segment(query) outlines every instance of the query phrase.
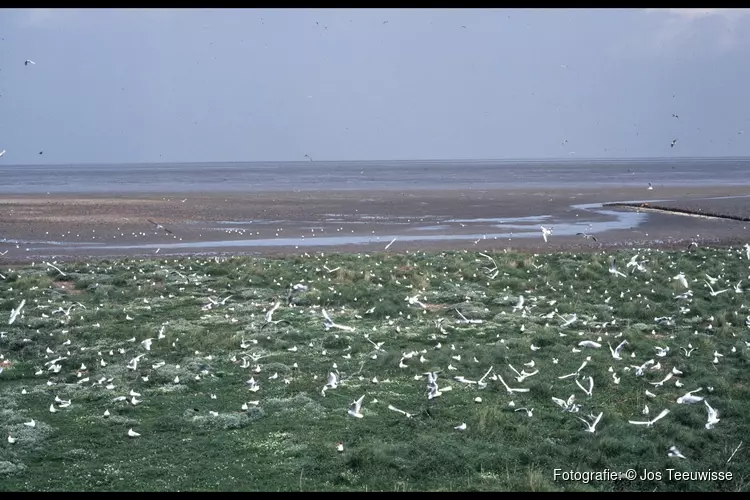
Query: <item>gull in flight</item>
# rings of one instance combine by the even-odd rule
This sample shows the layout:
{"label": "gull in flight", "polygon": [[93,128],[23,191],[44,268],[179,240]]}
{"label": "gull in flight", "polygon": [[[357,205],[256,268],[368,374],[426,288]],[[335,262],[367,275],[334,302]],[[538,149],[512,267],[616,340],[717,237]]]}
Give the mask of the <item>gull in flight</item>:
{"label": "gull in flight", "polygon": [[729,289],[720,290],[715,292],[711,285],[708,281],[704,280],[704,281],[710,290],[710,296],[714,297],[721,294],[722,293],[729,291]]}
{"label": "gull in flight", "polygon": [[388,405],[388,409],[395,412],[403,414],[406,418],[411,418],[415,415],[399,409],[391,405]]}
{"label": "gull in flight", "polygon": [[718,411],[712,407],[710,405],[705,399],[704,403],[707,409],[708,415],[708,420],[706,424],[705,423],[705,428],[710,430],[710,429],[714,428],[715,424],[721,420],[718,417]]}
{"label": "gull in flight", "polygon": [[628,423],[636,425],[645,425],[646,427],[650,427],[654,425],[657,421],[663,418],[670,413],[670,410],[665,409],[653,419],[648,421],[634,421],[630,420]]}
{"label": "gull in flight", "polygon": [[664,384],[666,382],[673,378],[673,373],[669,372],[664,379],[658,382],[650,382],[649,384],[654,386],[657,387],[662,387]]}
{"label": "gull in flight", "polygon": [[683,272],[680,272],[680,273],[672,278],[673,280],[677,280],[684,288],[689,288],[689,285]]}
{"label": "gull in flight", "polygon": [[264,324],[261,328],[262,329],[271,324],[277,324],[281,323],[290,324],[290,322],[286,320],[278,320],[274,321],[272,318],[274,313],[279,307],[281,303],[280,301],[277,301],[271,309],[266,312],[265,318],[266,322]]}
{"label": "gull in flight", "polygon": [[577,314],[573,313],[570,318],[566,320],[566,319],[558,314],[557,316],[562,320],[563,320],[563,324],[560,325],[560,328],[565,328],[571,325],[577,321]]}
{"label": "gull in flight", "polygon": [[608,343],[611,354],[613,358],[617,360],[621,360],[622,358],[620,354],[621,351],[624,346],[628,345],[628,340],[624,340],[613,350],[610,344]]}
{"label": "gull in flight", "polygon": [[2,150],[1,152],[0,150],[0,157],[4,156],[4,155],[6,152],[6,150]]}
{"label": "gull in flight", "polygon": [[680,348],[684,353],[686,357],[690,357],[690,356],[695,349],[692,345],[693,344],[689,344],[687,348],[682,347]]}
{"label": "gull in flight", "polygon": [[20,314],[22,310],[25,305],[26,301],[27,300],[23,299],[17,308],[13,309],[11,312],[10,318],[8,324],[11,325],[16,321],[16,319]]}
{"label": "gull in flight", "polygon": [[695,390],[687,392],[686,394],[678,398],[676,401],[679,404],[692,404],[697,403],[703,400],[705,398],[698,396],[694,396],[693,394],[702,390],[702,387]]}
{"label": "gull in flight", "polygon": [[333,328],[335,328],[346,331],[354,331],[356,328],[349,326],[339,325],[333,322],[333,321],[325,310],[323,308],[322,313],[325,319],[324,325],[326,330]]}
{"label": "gull in flight", "polygon": [[24,65],[27,66],[30,64],[33,65],[37,64],[34,61],[30,60],[26,59],[28,60],[25,60]]}
{"label": "gull in flight", "polygon": [[576,378],[575,382],[579,388],[589,396],[592,396],[592,393],[594,385],[593,377],[589,376],[589,388],[588,390],[582,386]]}
{"label": "gull in flight", "polygon": [[359,418],[363,418],[363,414],[361,412],[362,405],[365,395],[363,395],[357,400],[352,403],[348,411],[348,414],[354,417]]}
{"label": "gull in flight", "polygon": [[169,234],[174,234],[170,230],[166,228],[162,225],[156,222],[151,219],[148,219],[146,220],[157,227],[157,229],[161,229],[165,231],[165,232]]}
{"label": "gull in flight", "polygon": [[306,158],[311,162],[313,162],[313,160],[309,155],[305,154],[304,157],[305,158]]}
{"label": "gull in flight", "polygon": [[337,388],[339,383],[338,380],[338,376],[335,372],[330,372],[329,375],[328,381],[321,391],[322,395],[325,396],[325,392],[329,389],[335,389]]}
{"label": "gull in flight", "polygon": [[684,456],[677,447],[673,445],[669,448],[668,453],[669,457],[685,459],[688,458]]}
{"label": "gull in flight", "polygon": [[614,275],[615,277],[620,276],[625,277],[627,276],[623,273],[617,270],[616,262],[616,258],[613,258],[609,269],[609,273]]}
{"label": "gull in flight", "polygon": [[603,412],[600,412],[598,416],[593,416],[593,414],[588,417],[593,421],[590,422],[585,419],[580,417],[575,417],[585,423],[587,427],[586,432],[595,433],[596,431],[596,427],[600,421],[603,415]]}
{"label": "gull in flight", "polygon": [[554,402],[563,409],[564,412],[577,413],[580,409],[580,405],[573,404],[575,400],[575,396],[573,393],[566,401],[556,397],[552,397],[553,402]]}
{"label": "gull in flight", "polygon": [[539,226],[541,227],[542,236],[546,244],[548,241],[548,236],[551,235],[552,231],[552,228],[547,228],[543,226]]}
{"label": "gull in flight", "polygon": [[516,392],[522,393],[529,392],[530,389],[526,388],[510,388],[506,383],[501,376],[498,375],[498,378],[505,388],[509,394],[512,394]]}

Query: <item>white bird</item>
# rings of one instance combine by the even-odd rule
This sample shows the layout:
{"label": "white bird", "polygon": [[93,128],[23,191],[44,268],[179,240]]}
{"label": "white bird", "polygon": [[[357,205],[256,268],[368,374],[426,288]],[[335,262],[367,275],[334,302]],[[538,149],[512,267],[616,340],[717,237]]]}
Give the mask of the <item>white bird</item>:
{"label": "white bird", "polygon": [[603,412],[601,412],[595,417],[592,415],[589,417],[593,420],[590,422],[580,417],[575,417],[585,423],[587,427],[586,432],[595,433],[596,431],[596,427],[600,421],[603,415]]}
{"label": "white bird", "polygon": [[32,419],[28,422],[24,422],[24,425],[31,428],[35,428],[36,426],[36,421],[33,419]]}
{"label": "white bird", "polygon": [[665,382],[669,381],[674,375],[670,371],[665,377],[665,378],[658,382],[649,382],[649,384],[654,386],[657,387],[661,387],[663,386]]}
{"label": "white bird", "polygon": [[552,231],[552,228],[547,228],[543,226],[539,226],[541,227],[542,236],[546,244],[548,241],[548,236],[551,235]]}
{"label": "white bird", "polygon": [[105,411],[103,415],[106,418],[110,416],[110,413],[108,409],[105,409]]}
{"label": "white bird", "polygon": [[363,418],[363,414],[361,412],[362,405],[365,395],[363,395],[357,400],[352,403],[348,411],[348,414],[354,417],[359,418]]}
{"label": "white bird", "polygon": [[395,412],[403,414],[407,418],[412,418],[414,415],[399,409],[391,405],[388,405],[388,409]]}
{"label": "white bird", "polygon": [[678,398],[676,401],[679,404],[693,404],[701,401],[705,398],[698,396],[694,396],[693,394],[702,390],[702,387],[695,390],[687,392],[686,394]]}
{"label": "white bird", "polygon": [[677,447],[673,445],[669,448],[668,452],[668,456],[671,457],[685,459],[687,458],[681,453]]}
{"label": "white bird", "polygon": [[517,412],[520,411],[524,411],[529,418],[533,417],[533,408],[530,409],[526,408],[518,408],[513,411]]}
{"label": "white bird", "polygon": [[467,426],[466,423],[463,423],[459,425],[454,427],[455,430],[463,431],[466,430]]}
{"label": "white bird", "polygon": [[54,404],[51,404],[49,408],[49,411],[52,413],[54,413],[58,411],[54,406]]}
{"label": "white bird", "polygon": [[705,399],[704,403],[707,409],[708,415],[708,420],[704,427],[707,429],[712,429],[720,420],[718,417],[718,411],[712,407],[710,405]]}
{"label": "white bird", "polygon": [[623,273],[617,270],[616,262],[616,258],[613,258],[608,272],[616,277],[619,276],[625,277],[627,276]]}
{"label": "white bird", "polygon": [[34,61],[30,60],[26,59],[28,60],[25,60],[24,65],[27,66],[30,64],[33,65],[37,64]]}
{"label": "white bird", "polygon": [[23,299],[17,308],[13,309],[11,312],[10,318],[8,324],[8,325],[12,325],[16,320],[19,315],[20,315],[21,311],[25,305],[26,301],[27,300]]}
{"label": "white bird", "polygon": [[704,281],[710,290],[710,296],[714,297],[721,294],[722,293],[729,291],[729,289],[720,290],[718,291],[714,291],[714,290],[709,282],[704,280]]}
{"label": "white bird", "polygon": [[627,340],[624,340],[613,350],[610,344],[609,347],[612,357],[617,360],[621,360],[622,358],[620,354],[621,351],[624,346],[628,345],[628,341]]}
{"label": "white bird", "polygon": [[141,436],[142,435],[136,432],[135,432],[132,428],[128,430],[128,436],[133,438]]}
{"label": "white bird", "polygon": [[325,385],[322,390],[322,395],[325,396],[325,392],[329,389],[335,389],[337,388],[339,383],[337,374],[333,372],[330,372],[329,375],[328,381]]}
{"label": "white bird", "polygon": [[684,288],[689,288],[689,285],[683,272],[680,272],[680,273],[672,278],[673,280],[677,280]]}
{"label": "white bird", "polygon": [[589,376],[589,388],[588,390],[582,386],[576,378],[575,382],[581,390],[585,392],[588,396],[592,396],[592,393],[594,385],[593,377]]}
{"label": "white bird", "polygon": [[504,386],[508,393],[512,394],[516,392],[522,393],[529,392],[530,389],[526,388],[510,388],[505,382],[502,377],[498,375],[498,378]]}
{"label": "white bird", "polygon": [[581,347],[596,348],[600,348],[601,344],[600,343],[588,340],[578,342],[578,346]]}
{"label": "white bird", "polygon": [[6,152],[6,150],[2,150],[1,152],[0,150],[0,157],[4,156],[4,155]]}
{"label": "white bird", "polygon": [[575,404],[574,405],[575,398],[575,394],[571,394],[571,395],[567,400],[563,400],[559,398],[552,397],[553,402],[554,402],[563,409],[564,412],[575,413],[579,412],[580,406]]}
{"label": "white bird", "polygon": [[665,409],[653,419],[648,421],[634,421],[630,420],[629,423],[636,425],[645,425],[646,427],[650,427],[654,425],[657,421],[663,418],[670,413],[670,410]]}
{"label": "white bird", "polygon": [[154,339],[153,338],[149,338],[142,341],[141,344],[147,351],[150,351],[151,350],[151,346]]}
{"label": "white bird", "polygon": [[16,442],[16,438],[14,438],[9,434],[7,438],[7,440],[9,444],[14,444]]}

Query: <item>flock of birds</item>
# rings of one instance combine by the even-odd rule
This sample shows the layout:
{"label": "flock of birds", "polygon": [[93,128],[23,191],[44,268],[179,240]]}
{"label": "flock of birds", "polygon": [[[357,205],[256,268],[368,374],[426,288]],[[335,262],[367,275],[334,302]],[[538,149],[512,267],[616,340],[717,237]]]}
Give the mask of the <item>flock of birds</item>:
{"label": "flock of birds", "polygon": [[[531,343],[528,360],[520,370],[514,365],[481,367],[477,356],[468,357],[462,345],[466,332],[488,323],[460,311],[461,305],[445,310],[429,304],[430,290],[416,290],[395,275],[390,278],[403,288],[409,312],[396,318],[389,317],[362,333],[351,321],[374,315],[377,305],[364,310],[342,308],[338,314],[344,319],[334,319],[335,311],[318,306],[297,305],[300,297],[316,295],[321,288],[336,294],[335,277],[339,267],[331,269],[325,264],[314,269],[320,279],[286,284],[274,280],[274,286],[288,289],[267,308],[262,303],[240,304],[238,286],[221,292],[210,287],[211,278],[199,270],[209,263],[231,264],[219,258],[212,260],[188,259],[175,268],[162,261],[157,271],[173,280],[169,298],[191,286],[193,297],[204,300],[202,313],[227,319],[230,324],[239,323],[248,310],[265,308],[254,338],[240,340],[234,353],[199,354],[207,360],[225,357],[233,364],[252,373],[244,385],[251,395],[265,389],[260,359],[282,354],[298,360],[291,366],[296,378],[304,377],[300,365],[310,364],[310,356],[325,359],[338,358],[359,366],[359,371],[345,375],[333,360],[327,373],[307,373],[314,381],[320,379],[320,397],[357,388],[362,392],[341,414],[367,421],[368,407],[380,403],[376,398],[369,398],[362,386],[391,383],[391,377],[379,381],[377,372],[364,375],[368,362],[395,352],[387,345],[405,342],[398,335],[411,327],[423,328],[432,348],[406,348],[393,358],[392,373],[427,382],[423,401],[439,404],[440,397],[460,386],[462,394],[494,388],[486,393],[496,401],[489,404],[501,404],[531,419],[539,412],[561,411],[580,421],[584,432],[595,434],[602,425],[618,425],[603,412],[590,412],[596,387],[601,384],[587,368],[609,364],[608,373],[616,387],[625,376],[642,380],[640,391],[657,409],[644,405],[641,418],[634,416],[626,421],[636,427],[652,427],[663,421],[673,412],[664,393],[670,385],[683,391],[670,403],[678,405],[702,404],[706,412],[705,430],[711,432],[721,421],[719,408],[708,400],[725,398],[710,386],[696,388],[684,371],[695,358],[696,348],[689,342],[678,346],[676,335],[667,337],[673,341],[652,347],[652,352],[629,350],[633,339],[618,340],[623,334],[607,291],[598,301],[613,314],[607,321],[580,313],[561,315],[556,307],[575,298],[572,284],[543,282],[547,264],[533,265],[548,292],[558,297],[550,300],[540,288],[514,294],[505,287],[500,316],[521,323],[520,336],[527,326],[549,328],[570,348],[570,357],[580,364],[574,372],[556,374],[555,392],[573,386],[573,394],[553,398],[543,408],[517,407],[516,399],[526,399],[531,389],[523,383],[562,362],[554,357],[548,366],[539,361],[544,349]],[[63,399],[66,375],[75,373],[76,385],[121,394],[111,398],[110,404],[141,405],[148,389],[133,387],[133,382],[95,374],[111,363],[120,363],[142,383],[167,363],[152,356],[152,347],[162,344],[177,348],[178,337],[169,338],[166,321],[151,338],[132,338],[106,352],[96,351],[96,366],[87,366],[77,358],[91,355],[86,345],[80,344],[72,330],[101,327],[99,323],[86,322],[85,316],[100,308],[78,302],[70,295],[55,300],[33,288],[11,309],[7,322],[9,330],[0,332],[0,347],[12,340],[27,343],[28,324],[44,324],[40,330],[66,338],[58,345],[47,346],[34,374],[55,394],[47,410],[52,415],[74,404],[73,398]],[[712,276],[694,268],[692,277],[682,270],[668,280],[665,276],[675,264],[669,255],[645,250],[632,256],[621,272],[612,258],[608,279],[651,287],[675,286],[673,316],[653,318],[655,328],[674,330],[681,317],[689,317],[694,299],[711,300],[724,293],[735,293],[742,300],[745,292],[740,285],[744,277]],[[307,346],[294,346],[279,354],[261,348],[272,326],[274,336],[283,335],[282,327],[293,329],[301,322],[294,313],[319,317],[321,337],[329,332],[351,344],[338,352],[313,341]],[[481,280],[501,280],[506,271],[490,254],[463,254],[474,257],[474,264]],[[74,272],[45,261],[42,265],[48,272],[66,277],[112,272],[114,263],[105,268],[89,265]],[[459,289],[468,285],[463,278],[424,264],[422,271],[434,280],[443,271],[443,278]],[[725,258],[750,260],[750,245],[725,251]],[[421,411],[401,409],[388,402],[385,408],[410,420],[424,415]],[[437,367],[426,357],[445,349],[450,350],[447,366]],[[710,353],[714,367],[739,352],[734,346],[728,351]],[[25,277],[21,269],[15,285],[0,281],[0,291],[6,298]],[[14,364],[13,352],[0,353],[0,374]],[[129,272],[146,287],[150,278],[136,267],[127,267]],[[269,383],[292,384],[292,378],[275,373],[267,377]],[[360,336],[371,348],[354,351],[352,339]],[[214,375],[206,368],[194,376],[194,384]],[[667,451],[669,457],[686,458],[674,443]],[[508,351],[509,345],[499,333],[492,344]],[[471,428],[465,421],[450,424],[459,433]],[[142,307],[150,309],[150,302],[165,298],[161,295],[143,299]],[[238,411],[262,404],[262,399],[245,402]],[[124,434],[134,440],[143,434],[130,427]],[[649,267],[650,259],[661,259],[662,269]],[[126,321],[136,320],[130,307],[123,312]],[[476,404],[487,403],[476,392],[470,396]],[[628,298],[648,305],[642,293]],[[16,444],[19,438],[8,432],[7,443]],[[718,290],[714,288],[729,282],[734,277],[737,283]],[[701,319],[712,330],[714,317]],[[22,425],[34,429],[37,420],[31,419]],[[78,316],[81,322],[75,329],[69,323]],[[481,377],[470,377],[475,368],[481,369]],[[108,406],[101,415],[106,418],[112,414]],[[338,442],[335,449],[343,452],[345,443]],[[370,286],[382,288],[384,283],[373,281]],[[176,376],[172,384],[187,383]],[[503,404],[498,395],[508,396]],[[371,266],[385,266],[381,260]],[[624,290],[618,298],[627,300]],[[472,303],[467,290],[466,303]],[[284,311],[284,318],[273,319]]]}

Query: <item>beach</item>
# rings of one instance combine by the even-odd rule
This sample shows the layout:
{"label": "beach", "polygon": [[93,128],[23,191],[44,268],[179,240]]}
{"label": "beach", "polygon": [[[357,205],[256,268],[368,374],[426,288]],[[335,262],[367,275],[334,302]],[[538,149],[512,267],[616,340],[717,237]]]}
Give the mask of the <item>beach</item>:
{"label": "beach", "polygon": [[[322,190],[247,192],[181,192],[134,194],[0,194],[0,252],[7,252],[0,261],[7,263],[24,263],[41,259],[64,260],[103,257],[202,254],[282,254],[306,252],[365,251],[388,251],[506,249],[538,252],[568,250],[588,251],[629,246],[685,247],[691,242],[718,244],[745,242],[748,222],[697,217],[604,205],[617,202],[648,203],[730,214],[750,212],[747,186],[683,186],[649,189],[633,187],[548,188],[397,190]],[[545,243],[540,226],[551,228],[551,234]]]}

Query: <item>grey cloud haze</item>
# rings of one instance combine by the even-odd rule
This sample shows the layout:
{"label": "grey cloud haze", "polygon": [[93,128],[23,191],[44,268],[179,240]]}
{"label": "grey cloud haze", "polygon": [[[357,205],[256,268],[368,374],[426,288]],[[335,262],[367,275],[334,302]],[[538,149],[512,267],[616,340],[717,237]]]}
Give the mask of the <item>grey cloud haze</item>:
{"label": "grey cloud haze", "polygon": [[[399,9],[150,9],[2,9],[0,15],[0,148],[5,149],[4,164],[253,161],[296,161],[308,154],[316,160],[443,159],[699,156],[750,156],[750,115],[746,97],[750,74],[750,16],[747,9]],[[23,66],[27,58],[37,65]]]}

